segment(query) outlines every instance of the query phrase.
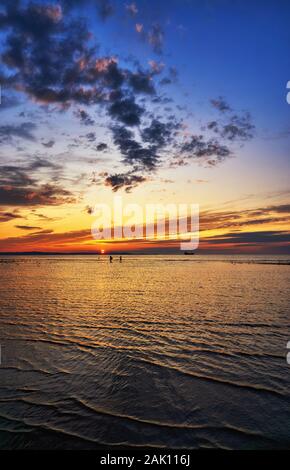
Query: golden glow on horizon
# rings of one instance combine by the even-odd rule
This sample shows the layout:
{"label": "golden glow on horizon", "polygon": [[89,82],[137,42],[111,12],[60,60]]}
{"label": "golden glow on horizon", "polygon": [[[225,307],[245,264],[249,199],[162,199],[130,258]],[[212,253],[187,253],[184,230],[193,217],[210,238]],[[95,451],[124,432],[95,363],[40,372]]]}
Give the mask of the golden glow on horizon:
{"label": "golden glow on horizon", "polygon": [[[27,208],[19,209],[22,218],[11,220],[1,225],[0,251],[46,251],[50,252],[57,251],[61,252],[88,251],[102,254],[111,250],[130,251],[166,248],[172,248],[179,249],[180,238],[175,234],[165,232],[164,236],[147,237],[144,229],[143,236],[137,239],[129,238],[118,238],[106,240],[94,240],[90,229],[95,218],[87,212],[81,203],[53,207],[42,207],[34,210]],[[226,251],[233,248],[237,251],[253,251],[262,249],[263,242],[258,246],[247,241],[245,236],[245,243],[234,243],[226,237],[230,234],[255,234],[263,240],[263,232],[289,232],[289,214],[285,211],[275,212],[270,209],[276,204],[261,200],[245,205],[244,210],[242,203],[238,209],[235,203],[225,203],[218,208],[214,207],[210,208],[201,205],[200,230],[200,249]],[[276,242],[273,236],[272,247],[289,247],[289,242]],[[277,205],[287,204],[287,201],[281,199],[275,201]],[[265,213],[260,209],[270,207],[269,211]],[[181,237],[185,242],[188,237]],[[140,205],[141,200],[136,199]],[[219,240],[215,244],[215,239]]]}

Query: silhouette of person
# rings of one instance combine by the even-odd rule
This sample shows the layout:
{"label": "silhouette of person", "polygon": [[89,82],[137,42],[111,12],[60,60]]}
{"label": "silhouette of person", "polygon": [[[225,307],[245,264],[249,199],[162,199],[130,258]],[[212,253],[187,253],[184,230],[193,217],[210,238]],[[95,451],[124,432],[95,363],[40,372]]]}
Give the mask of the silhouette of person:
{"label": "silhouette of person", "polygon": [[122,263],[122,256],[120,256],[120,263]]}
{"label": "silhouette of person", "polygon": [[108,259],[110,259],[110,263],[112,263],[113,259],[113,258],[110,254],[110,258]]}

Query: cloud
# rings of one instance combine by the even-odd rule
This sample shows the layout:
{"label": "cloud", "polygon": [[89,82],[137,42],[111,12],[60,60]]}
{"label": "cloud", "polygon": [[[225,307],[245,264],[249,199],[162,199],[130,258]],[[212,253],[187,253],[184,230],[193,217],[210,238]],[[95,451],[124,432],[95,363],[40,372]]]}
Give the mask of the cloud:
{"label": "cloud", "polygon": [[129,83],[134,91],[137,93],[154,94],[155,92],[154,84],[153,83],[151,74],[146,73],[141,71],[136,72],[138,73],[133,73],[131,74],[129,79]]}
{"label": "cloud", "polygon": [[[0,204],[7,206],[23,206],[46,205],[56,205],[74,202],[75,198],[70,191],[63,189],[59,185],[50,183],[46,184],[38,181],[35,174],[38,174],[41,169],[50,170],[57,176],[57,172],[61,169],[61,166],[42,158],[36,158],[22,167],[11,165],[4,165],[0,167]],[[52,177],[50,179],[58,179]]]}
{"label": "cloud", "polygon": [[141,121],[141,117],[144,112],[144,110],[141,106],[137,104],[133,96],[125,98],[117,99],[111,104],[109,110],[109,115],[113,118],[128,126],[134,126],[139,125]]}
{"label": "cloud", "polygon": [[[5,93],[5,90],[1,89],[1,99],[0,112],[6,111],[6,110],[20,105],[22,103],[21,102],[18,97],[15,96],[10,94]],[[0,76],[1,78],[1,74]]]}
{"label": "cloud", "polygon": [[41,213],[37,213],[36,210],[37,209],[31,209],[32,214],[33,212],[34,217],[36,217],[41,220],[50,221],[55,221],[59,219],[56,217],[50,217],[46,215]]}
{"label": "cloud", "polygon": [[152,27],[148,34],[148,41],[149,43],[152,47],[154,52],[159,55],[163,53],[164,37],[164,32],[160,24],[156,23],[152,26]]}
{"label": "cloud", "polygon": [[109,17],[113,16],[113,15],[115,11],[112,2],[109,0],[63,0],[63,1],[67,8],[69,10],[75,7],[82,8],[96,8],[99,17],[102,21],[106,21]]}
{"label": "cloud", "polygon": [[[55,205],[74,202],[75,198],[71,192],[60,187],[59,180],[61,176],[62,166],[60,164],[44,158],[36,157],[21,164],[23,165],[4,165],[0,166],[0,204],[7,206],[24,206],[47,205]],[[46,178],[50,183],[44,183]]]}
{"label": "cloud", "polygon": [[86,137],[89,142],[94,142],[96,139],[96,134],[93,132],[89,132],[91,133],[86,134]]}
{"label": "cloud", "polygon": [[95,124],[95,122],[89,115],[86,111],[82,109],[78,109],[75,113],[75,114],[80,120],[81,124],[88,126],[91,126]]}
{"label": "cloud", "polygon": [[123,127],[116,126],[112,128],[113,135],[113,139],[115,144],[119,149],[124,158],[123,159],[124,163],[128,164],[132,166],[138,165],[138,169],[142,168],[148,171],[152,171],[156,166],[160,157],[157,154],[157,150],[156,146],[152,146],[144,147],[141,143],[136,140],[133,132]]}
{"label": "cloud", "polygon": [[2,223],[17,219],[22,217],[21,215],[16,213],[17,212],[0,211],[0,222],[2,222]]}
{"label": "cloud", "polygon": [[[222,120],[214,120],[210,121],[207,125],[207,129],[217,134],[222,138],[229,141],[247,141],[252,139],[254,135],[255,127],[252,122],[250,113],[245,111],[240,114],[235,113],[233,114],[233,110],[225,100],[224,98],[220,97],[218,99],[214,99],[210,100],[213,107],[219,111],[222,115]],[[229,113],[232,113],[230,116]]]}
{"label": "cloud", "polygon": [[[74,244],[92,241],[92,237],[91,230],[84,229],[86,230],[69,231],[61,233],[56,233],[51,230],[43,230],[33,233],[27,234],[21,237],[21,250],[31,251],[38,250],[36,251],[42,250],[47,251],[62,249],[66,250],[69,249],[73,249]],[[0,240],[0,247],[1,251],[12,250],[19,251],[19,237],[10,237],[5,239]]]}
{"label": "cloud", "polygon": [[[104,20],[113,13],[112,2],[103,0],[67,1],[52,5],[12,0],[4,3],[0,16],[0,26],[5,30],[0,40],[3,45],[2,60],[4,64],[4,84],[14,91],[21,92],[37,103],[48,105],[45,109],[51,111],[65,111],[71,106],[82,125],[89,126],[96,124],[89,107],[98,106],[104,117],[104,125],[111,129],[114,144],[121,154],[121,160],[128,168],[118,175],[132,181],[132,187],[140,182],[140,172],[145,175],[154,172],[164,164],[168,167],[168,155],[176,155],[171,165],[184,165],[193,160],[211,167],[234,155],[227,142],[251,139],[253,128],[248,114],[234,114],[224,98],[211,100],[212,104],[222,115],[222,119],[216,120],[215,124],[209,123],[206,132],[214,133],[214,138],[193,135],[186,140],[173,114],[169,117],[170,108],[163,107],[173,99],[164,94],[159,94],[155,84],[165,67],[162,62],[149,60],[148,69],[143,69],[138,61],[131,61],[129,66],[120,65],[121,58],[110,54],[104,55],[99,52],[106,49],[96,42],[80,10],[85,7],[86,12],[94,12],[93,8],[97,7],[99,14]],[[14,200],[26,200],[27,194],[36,193],[35,200],[46,199],[40,195],[44,187],[44,180],[38,181],[33,171],[45,168],[55,172],[53,182],[59,182],[56,172],[62,170],[35,159],[34,167],[17,170],[9,183],[2,184],[2,198],[7,201],[7,184],[14,187]],[[4,125],[0,127],[0,139],[19,137],[34,141],[34,124],[27,122],[20,125]],[[160,24],[156,22],[146,33],[140,22],[140,36],[149,43],[157,55],[163,52],[164,32]],[[96,132],[89,132],[84,136],[79,136],[71,145],[83,145],[91,150],[104,151],[108,145],[104,143],[89,145],[96,142]],[[160,84],[174,83],[178,78],[177,70],[171,66]],[[138,9],[133,1],[126,5],[128,13],[135,15]],[[55,140],[42,141],[42,146],[48,149],[53,147]],[[63,195],[63,200],[70,200],[71,194]],[[56,200],[62,200],[61,194],[55,194]],[[113,190],[119,185],[111,185]]]}
{"label": "cloud", "polygon": [[0,185],[6,187],[15,186],[19,186],[24,187],[32,185],[35,183],[35,178],[33,178],[27,168],[21,168],[16,166],[10,165],[4,165],[0,167]]}
{"label": "cloud", "polygon": [[32,133],[32,131],[36,129],[36,125],[34,123],[30,122],[24,122],[20,124],[9,125],[11,124],[5,125],[1,125],[0,128],[0,142],[3,143],[8,141],[12,139],[10,138],[16,137],[31,141],[34,141],[35,139]]}
{"label": "cloud", "polygon": [[50,140],[47,142],[42,142],[42,145],[47,148],[51,148],[55,145],[55,141],[54,140]]}
{"label": "cloud", "polygon": [[277,223],[285,225],[289,224],[290,218],[290,204],[283,204],[281,205],[276,205],[265,207],[240,211],[207,211],[202,213],[201,216],[200,225],[202,230],[233,229],[237,229],[249,226],[271,224]]}
{"label": "cloud", "polygon": [[[7,29],[7,34],[1,38],[4,45],[2,60],[11,73],[3,77],[3,81],[9,86],[25,93],[38,102],[46,104],[57,103],[65,108],[74,103],[84,105],[101,104],[108,107],[110,113],[110,101],[108,97],[113,92],[120,91],[122,87],[123,94],[138,93],[152,94],[156,91],[149,72],[139,70],[134,72],[121,68],[116,57],[101,56],[97,55],[98,47],[93,42],[89,31],[83,18],[78,20],[71,16],[58,14],[58,9],[50,11],[49,7],[30,4],[21,8],[19,2],[15,2],[4,11],[1,17],[1,26]],[[81,109],[79,116],[84,124],[93,124],[86,112]],[[97,4],[106,10],[110,2],[100,0]]]}
{"label": "cloud", "polygon": [[176,134],[176,132],[180,127],[180,123],[172,121],[170,122],[162,122],[155,118],[154,118],[149,126],[144,128],[141,133],[144,142],[148,142],[148,143],[156,145],[160,150],[160,148],[170,144],[173,140],[173,138]]}
{"label": "cloud", "polygon": [[290,204],[280,204],[282,205],[269,206],[268,208],[264,209],[259,209],[262,211],[266,211],[264,210],[280,213],[285,213],[290,214]]}
{"label": "cloud", "polygon": [[20,187],[4,186],[0,187],[0,204],[7,206],[33,206],[37,205],[41,206],[50,205],[58,205],[71,203],[76,201],[75,197],[73,196],[71,192],[53,184],[44,184],[30,187]]}
{"label": "cloud", "polygon": [[116,192],[121,189],[126,189],[124,190],[128,193],[132,191],[131,190],[140,184],[146,181],[145,177],[141,175],[137,175],[130,172],[127,173],[110,175],[108,175],[105,179],[105,186],[108,186],[112,188],[113,192]]}
{"label": "cloud", "polygon": [[105,20],[114,14],[114,9],[112,3],[108,0],[97,0],[97,6],[98,12],[102,20]]}
{"label": "cloud", "polygon": [[112,129],[114,143],[122,154],[124,163],[133,167],[133,171],[141,171],[151,172],[155,170],[160,163],[162,158],[162,151],[170,146],[173,146],[177,137],[180,127],[180,123],[175,120],[162,122],[154,117],[147,126],[139,127],[134,131],[124,126],[113,126]]}
{"label": "cloud", "polygon": [[149,60],[148,62],[151,68],[153,73],[156,74],[160,74],[163,70],[165,66],[166,65],[162,62],[158,62],[154,60]]}
{"label": "cloud", "polygon": [[[80,103],[98,102],[103,99],[102,90],[95,85],[103,76],[95,66],[96,62],[95,55],[97,49],[89,44],[89,33],[83,20],[68,19],[60,15],[55,18],[49,7],[37,4],[30,4],[21,8],[19,2],[12,2],[0,18],[0,25],[8,30],[6,37],[6,47],[2,55],[2,59],[5,65],[12,71],[16,70],[15,75],[6,76],[6,82],[43,103],[69,103],[73,101]],[[102,4],[108,2],[98,2]]]}
{"label": "cloud", "polygon": [[36,226],[22,225],[15,225],[15,227],[19,229],[28,231],[31,230],[41,230],[41,227]]}
{"label": "cloud", "polygon": [[102,142],[98,144],[96,148],[98,152],[99,151],[101,152],[107,149],[108,147],[109,146],[105,143],[102,143]]}
{"label": "cloud", "polygon": [[143,24],[141,23],[136,23],[135,25],[135,29],[139,36],[142,41],[146,42],[151,46],[154,53],[158,55],[159,55],[163,54],[164,38],[164,32],[160,24],[158,23],[154,23],[150,28],[148,32],[145,29]]}
{"label": "cloud", "polygon": [[233,110],[231,108],[224,98],[220,96],[216,99],[211,99],[210,102],[213,107],[219,111],[223,113]]}
{"label": "cloud", "polygon": [[142,33],[144,28],[143,24],[139,23],[136,23],[135,28],[136,32],[140,34]]}
{"label": "cloud", "polygon": [[125,5],[126,11],[133,17],[137,15],[138,11],[138,9],[135,3],[133,2],[130,4]]}
{"label": "cloud", "polygon": [[230,122],[222,127],[220,134],[222,137],[231,141],[240,140],[249,140],[253,137],[253,133],[255,128],[251,121],[251,117],[249,113],[245,113],[245,114],[241,116],[235,115],[231,117]]}
{"label": "cloud", "polygon": [[181,146],[180,151],[180,155],[177,159],[178,164],[185,164],[194,159],[208,166],[215,166],[219,163],[232,156],[231,150],[226,146],[222,144],[215,139],[206,140],[203,135],[192,135],[190,140],[186,142]]}
{"label": "cloud", "polygon": [[241,244],[254,245],[272,243],[290,243],[290,232],[286,231],[259,231],[255,232],[230,232],[226,234],[206,238],[215,244]]}

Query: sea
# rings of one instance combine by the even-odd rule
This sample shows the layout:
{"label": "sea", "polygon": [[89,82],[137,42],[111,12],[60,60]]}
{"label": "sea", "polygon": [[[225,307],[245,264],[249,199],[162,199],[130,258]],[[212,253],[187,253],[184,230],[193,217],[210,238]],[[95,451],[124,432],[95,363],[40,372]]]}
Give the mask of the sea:
{"label": "sea", "polygon": [[107,256],[82,255],[0,256],[0,449],[108,449],[145,447],[187,449],[290,449],[290,256],[248,255],[196,255],[192,256],[176,255],[124,255],[121,263],[116,255],[111,264]]}

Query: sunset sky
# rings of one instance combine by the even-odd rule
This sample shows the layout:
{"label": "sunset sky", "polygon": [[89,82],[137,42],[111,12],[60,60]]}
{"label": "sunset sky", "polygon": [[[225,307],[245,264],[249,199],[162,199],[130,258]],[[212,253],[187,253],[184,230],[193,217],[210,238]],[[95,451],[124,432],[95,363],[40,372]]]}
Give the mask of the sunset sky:
{"label": "sunset sky", "polygon": [[93,208],[98,202],[112,205],[115,195],[122,196],[124,204],[200,204],[200,252],[289,253],[290,239],[290,191],[289,187],[290,107],[286,100],[286,85],[290,77],[290,3],[285,0],[246,1],[206,0],[136,0],[34,1],[0,0],[0,80],[1,84],[0,127],[0,252],[44,251],[51,252],[125,251],[152,252],[179,251],[175,234],[164,240],[126,240],[99,242],[92,238]]}

